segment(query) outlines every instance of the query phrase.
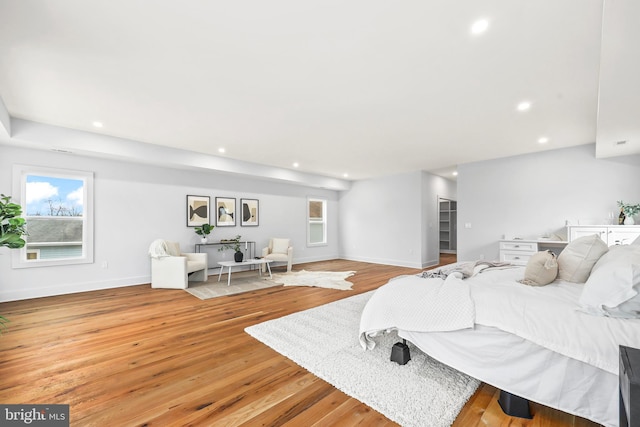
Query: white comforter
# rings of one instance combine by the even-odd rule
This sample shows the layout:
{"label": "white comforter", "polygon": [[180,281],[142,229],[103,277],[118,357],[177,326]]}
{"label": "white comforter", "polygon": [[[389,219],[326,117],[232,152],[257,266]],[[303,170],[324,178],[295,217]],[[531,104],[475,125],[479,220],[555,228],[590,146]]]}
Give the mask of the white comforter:
{"label": "white comforter", "polygon": [[[376,291],[363,311],[360,327],[360,340],[365,348],[373,348],[372,337],[386,330],[397,329],[416,332],[450,331],[472,327],[476,324],[495,327],[514,334],[559,353],[605,370],[614,374],[618,373],[618,346],[623,345],[640,348],[640,319],[619,319],[593,316],[579,311],[578,301],[583,285],[558,281],[543,287],[531,287],[516,282],[524,276],[524,268],[488,271],[468,279],[451,281],[453,288],[446,290],[447,297],[434,299],[446,286],[442,279],[423,279],[413,276],[409,276],[393,280]],[[469,309],[465,294],[469,295],[473,308]],[[460,300],[450,301],[456,294],[461,296]],[[437,312],[423,313],[432,310],[435,304]],[[471,324],[469,318],[470,309],[473,316]],[[437,290],[424,290],[432,286]]]}
{"label": "white comforter", "polygon": [[440,278],[423,278],[416,276],[404,276],[394,279],[377,290],[365,307],[361,316],[360,329],[360,342],[364,349],[371,349],[375,348],[375,342],[372,338],[381,332],[394,329],[426,332],[459,330],[474,327],[474,306],[470,296],[468,286],[462,279],[462,273],[452,273],[444,280]]}

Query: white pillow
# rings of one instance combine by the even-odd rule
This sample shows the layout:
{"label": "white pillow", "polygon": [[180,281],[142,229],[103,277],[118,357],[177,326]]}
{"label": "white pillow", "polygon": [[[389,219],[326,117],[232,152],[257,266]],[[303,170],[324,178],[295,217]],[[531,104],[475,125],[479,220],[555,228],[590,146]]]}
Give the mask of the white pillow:
{"label": "white pillow", "polygon": [[181,255],[180,246],[178,242],[174,242],[166,241],[167,249],[167,254],[171,256],[179,256]]}
{"label": "white pillow", "polygon": [[611,247],[608,253],[602,256],[594,266],[590,276],[585,285],[579,301],[584,311],[594,315],[629,318],[640,318],[640,245],[620,245]]}
{"label": "white pillow", "polygon": [[603,242],[597,234],[593,234],[579,238],[569,243],[561,253],[558,258],[558,263],[559,269],[558,274],[558,278],[562,280],[577,283],[582,283],[586,282],[594,265],[608,250],[607,244]]}
{"label": "white pillow", "polygon": [[272,247],[272,253],[277,254],[287,254],[288,249],[289,245],[289,239],[274,238],[273,240]]}

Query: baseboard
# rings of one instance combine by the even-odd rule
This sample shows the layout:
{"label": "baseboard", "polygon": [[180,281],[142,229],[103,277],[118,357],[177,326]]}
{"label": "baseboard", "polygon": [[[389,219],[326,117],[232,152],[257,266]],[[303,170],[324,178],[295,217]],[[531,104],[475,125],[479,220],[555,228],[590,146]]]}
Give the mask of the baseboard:
{"label": "baseboard", "polygon": [[95,282],[90,282],[78,283],[67,285],[57,285],[53,286],[27,289],[3,290],[0,291],[0,302],[5,302],[52,296],[115,288],[145,284],[149,284],[151,280],[150,276],[140,276],[138,277],[133,277]]}
{"label": "baseboard", "polygon": [[344,256],[340,258],[351,261],[367,262],[368,263],[387,265],[412,268],[419,269],[423,268],[421,263],[409,262],[401,261],[393,259],[372,258],[364,257],[356,257]]}

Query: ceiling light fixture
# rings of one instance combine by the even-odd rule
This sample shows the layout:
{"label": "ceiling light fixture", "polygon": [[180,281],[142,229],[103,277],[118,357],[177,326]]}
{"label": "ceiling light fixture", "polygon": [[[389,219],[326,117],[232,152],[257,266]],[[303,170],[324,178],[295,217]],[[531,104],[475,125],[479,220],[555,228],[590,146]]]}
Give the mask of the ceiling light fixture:
{"label": "ceiling light fixture", "polygon": [[471,34],[476,35],[478,35],[484,33],[488,29],[489,23],[486,19],[479,19],[473,23],[470,30]]}
{"label": "ceiling light fixture", "polygon": [[103,127],[103,123],[98,121],[94,121],[93,120],[92,125],[97,128],[101,128]]}
{"label": "ceiling light fixture", "polygon": [[454,176],[457,176],[459,174],[457,173],[459,172],[456,171],[452,172],[453,177]]}
{"label": "ceiling light fixture", "polygon": [[541,137],[538,139],[538,143],[542,144],[546,144],[549,140],[549,138],[545,137]]}
{"label": "ceiling light fixture", "polygon": [[518,111],[526,111],[530,109],[531,107],[531,102],[527,101],[522,101],[516,107]]}
{"label": "ceiling light fixture", "polygon": [[227,150],[223,147],[219,147],[221,148],[218,148],[218,152],[221,153],[225,153],[226,151]]}
{"label": "ceiling light fixture", "polygon": [[298,168],[299,167],[299,163],[298,162],[294,162],[293,165],[294,168]]}
{"label": "ceiling light fixture", "polygon": [[348,173],[344,173],[343,176],[344,178],[348,178],[349,176],[349,174]]}

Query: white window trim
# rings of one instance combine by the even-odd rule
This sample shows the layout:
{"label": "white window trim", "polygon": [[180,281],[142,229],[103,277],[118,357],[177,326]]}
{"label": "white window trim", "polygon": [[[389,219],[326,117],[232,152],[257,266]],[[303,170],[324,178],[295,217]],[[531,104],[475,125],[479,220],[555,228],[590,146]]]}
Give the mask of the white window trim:
{"label": "white window trim", "polygon": [[83,252],[81,257],[50,259],[26,260],[27,245],[21,249],[12,251],[12,268],[27,268],[94,263],[94,225],[93,172],[53,168],[30,165],[13,165],[13,202],[21,205],[24,217],[26,212],[26,200],[23,200],[26,193],[26,175],[38,175],[72,179],[80,179],[84,181],[83,190]]}
{"label": "white window trim", "polygon": [[[308,197],[307,200],[307,247],[328,246],[327,237],[327,200],[319,198],[312,197]],[[309,205],[313,201],[318,202],[322,202],[323,206],[323,217],[322,221],[311,221]],[[323,223],[323,241],[316,243],[311,243],[311,223]]]}

